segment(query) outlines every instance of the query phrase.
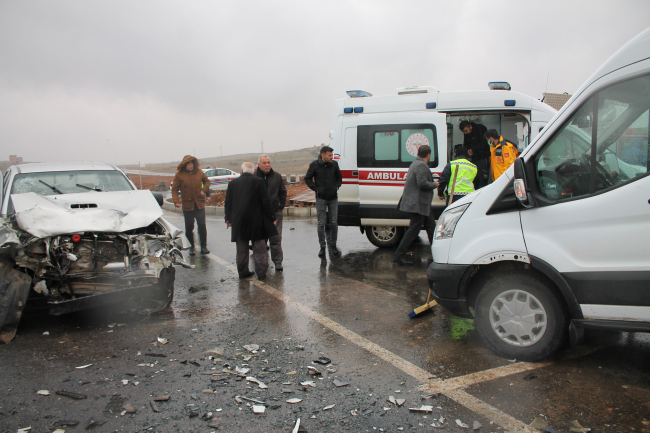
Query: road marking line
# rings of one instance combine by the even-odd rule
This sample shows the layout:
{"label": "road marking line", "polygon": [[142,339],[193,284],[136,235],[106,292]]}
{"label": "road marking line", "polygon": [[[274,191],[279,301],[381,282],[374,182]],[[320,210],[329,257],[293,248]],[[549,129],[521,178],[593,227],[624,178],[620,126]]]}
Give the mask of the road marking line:
{"label": "road marking line", "polygon": [[[253,280],[252,283],[272,296],[299,311],[308,317],[326,327],[416,379],[425,383],[421,388],[435,387],[446,382],[439,379],[430,380],[431,374],[417,366],[346,328],[338,323],[296,301],[260,280]],[[457,388],[463,387],[461,378],[472,377],[467,384],[474,384],[479,377],[479,373],[453,378],[458,380],[453,385],[441,392],[453,400],[471,410],[484,416],[498,425],[509,431],[535,432],[529,426],[513,417],[491,406],[479,399]],[[494,378],[545,366],[529,363],[518,363],[486,371],[485,377]],[[232,272],[238,273],[236,267],[217,256],[209,253],[208,257]]]}

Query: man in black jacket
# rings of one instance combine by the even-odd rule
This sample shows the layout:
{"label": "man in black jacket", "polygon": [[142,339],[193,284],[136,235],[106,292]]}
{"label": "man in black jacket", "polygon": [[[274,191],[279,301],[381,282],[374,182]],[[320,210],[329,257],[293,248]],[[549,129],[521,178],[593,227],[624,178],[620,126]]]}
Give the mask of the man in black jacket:
{"label": "man in black jacket", "polygon": [[321,148],[319,158],[311,163],[305,176],[305,181],[308,187],[316,192],[316,204],[318,221],[317,226],[317,230],[320,246],[319,257],[324,257],[326,244],[325,228],[327,221],[327,215],[329,212],[330,238],[330,252],[337,256],[341,254],[336,245],[338,230],[337,220],[338,202],[338,197],[337,190],[342,184],[342,176],[337,162],[333,160],[333,149],[327,145]]}
{"label": "man in black jacket", "polygon": [[254,167],[252,163],[244,162],[241,168],[241,176],[231,181],[228,185],[225,203],[225,219],[227,228],[232,228],[231,241],[236,243],[236,261],[240,280],[254,275],[249,269],[249,254],[248,243],[252,242],[255,265],[255,272],[260,280],[265,280],[268,267],[268,254],[265,240],[278,234],[274,224],[275,218],[267,189],[264,180],[254,176]]}
{"label": "man in black jacket", "polygon": [[272,209],[275,215],[276,227],[278,234],[269,238],[270,249],[271,253],[271,259],[275,265],[276,271],[283,271],[283,253],[281,244],[282,236],[283,209],[285,208],[287,194],[286,187],[281,175],[273,170],[271,166],[271,159],[267,154],[261,154],[258,160],[258,167],[256,171],[256,175],[265,180],[268,192],[270,197]]}
{"label": "man in black jacket", "polygon": [[490,147],[485,137],[487,129],[484,125],[466,121],[460,121],[459,128],[464,134],[464,141],[463,146],[469,150],[469,154],[473,163],[477,166],[477,174],[473,183],[476,190],[485,186],[489,183],[490,165]]}

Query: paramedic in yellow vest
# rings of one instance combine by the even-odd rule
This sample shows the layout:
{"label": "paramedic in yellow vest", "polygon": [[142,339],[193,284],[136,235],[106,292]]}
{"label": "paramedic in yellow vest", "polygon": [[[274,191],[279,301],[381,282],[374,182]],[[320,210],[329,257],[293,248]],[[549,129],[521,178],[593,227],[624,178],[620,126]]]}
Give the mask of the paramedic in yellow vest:
{"label": "paramedic in yellow vest", "polygon": [[486,132],[485,136],[490,146],[491,158],[490,157],[491,169],[491,181],[495,180],[499,177],[513,164],[519,153],[516,145],[509,141],[504,139],[495,129],[491,129]]}
{"label": "paramedic in yellow vest", "polygon": [[[455,152],[456,159],[447,164],[440,176],[438,190],[438,197],[442,200],[446,199],[448,205],[449,197],[453,186],[453,198],[452,203],[475,191],[473,182],[478,172],[477,166],[470,161],[469,150],[462,145],[456,145]],[[455,182],[453,182],[454,178],[455,173]]]}

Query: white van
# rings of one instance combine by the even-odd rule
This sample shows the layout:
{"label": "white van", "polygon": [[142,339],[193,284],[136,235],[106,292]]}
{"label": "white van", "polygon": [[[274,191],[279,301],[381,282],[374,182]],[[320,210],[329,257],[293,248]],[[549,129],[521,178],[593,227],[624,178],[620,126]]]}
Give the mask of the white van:
{"label": "white van", "polygon": [[429,284],[437,301],[453,314],[474,319],[479,332],[488,345],[501,356],[523,360],[539,360],[561,349],[569,335],[573,343],[579,340],[584,328],[605,328],[629,331],[650,332],[650,187],[648,141],[650,102],[650,32],[649,28],[624,46],[590,77],[506,173],[490,185],[452,204],[438,220],[432,247],[433,261],[428,270]]}
{"label": "white van", "polygon": [[[523,150],[557,112],[555,109],[529,96],[510,91],[508,82],[490,83],[490,88],[499,88],[504,90],[440,92],[431,87],[410,87],[397,89],[397,95],[374,97],[366,91],[347,91],[350,98],[335,100],[330,137],[330,144],[341,169],[343,184],[339,191],[338,224],[345,226],[359,226],[373,244],[379,247],[389,247],[398,244],[409,222],[409,215],[395,209],[403,190],[405,177],[420,145],[427,144],[433,149],[430,165],[434,178],[439,177],[450,158],[455,144],[463,144],[464,137],[458,126],[462,120],[469,120],[496,129]],[[433,214],[437,217],[444,208],[444,202],[434,194],[432,205]]]}

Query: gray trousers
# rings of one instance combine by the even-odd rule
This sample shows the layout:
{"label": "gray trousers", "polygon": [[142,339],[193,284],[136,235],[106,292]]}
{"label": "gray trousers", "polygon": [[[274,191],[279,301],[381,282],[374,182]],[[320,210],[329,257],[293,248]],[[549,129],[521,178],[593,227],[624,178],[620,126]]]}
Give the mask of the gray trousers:
{"label": "gray trousers", "polygon": [[275,213],[276,221],[276,227],[278,234],[269,238],[269,243],[271,255],[271,259],[274,264],[282,264],[283,260],[283,254],[281,242],[282,240],[282,231],[283,215],[281,210]]}
{"label": "gray trousers", "polygon": [[330,239],[332,245],[336,246],[337,242],[338,228],[337,220],[338,206],[338,199],[330,200],[324,200],[316,197],[317,220],[317,231],[320,247],[325,249],[326,245],[326,236],[325,229],[328,222],[327,219],[329,213]]}
{"label": "gray trousers", "polygon": [[[255,272],[260,279],[266,277],[268,266],[268,253],[266,247],[266,241],[264,239],[260,240],[252,241],[253,253],[255,264]],[[249,241],[238,240],[236,243],[236,262],[239,276],[241,277],[249,272]]]}

